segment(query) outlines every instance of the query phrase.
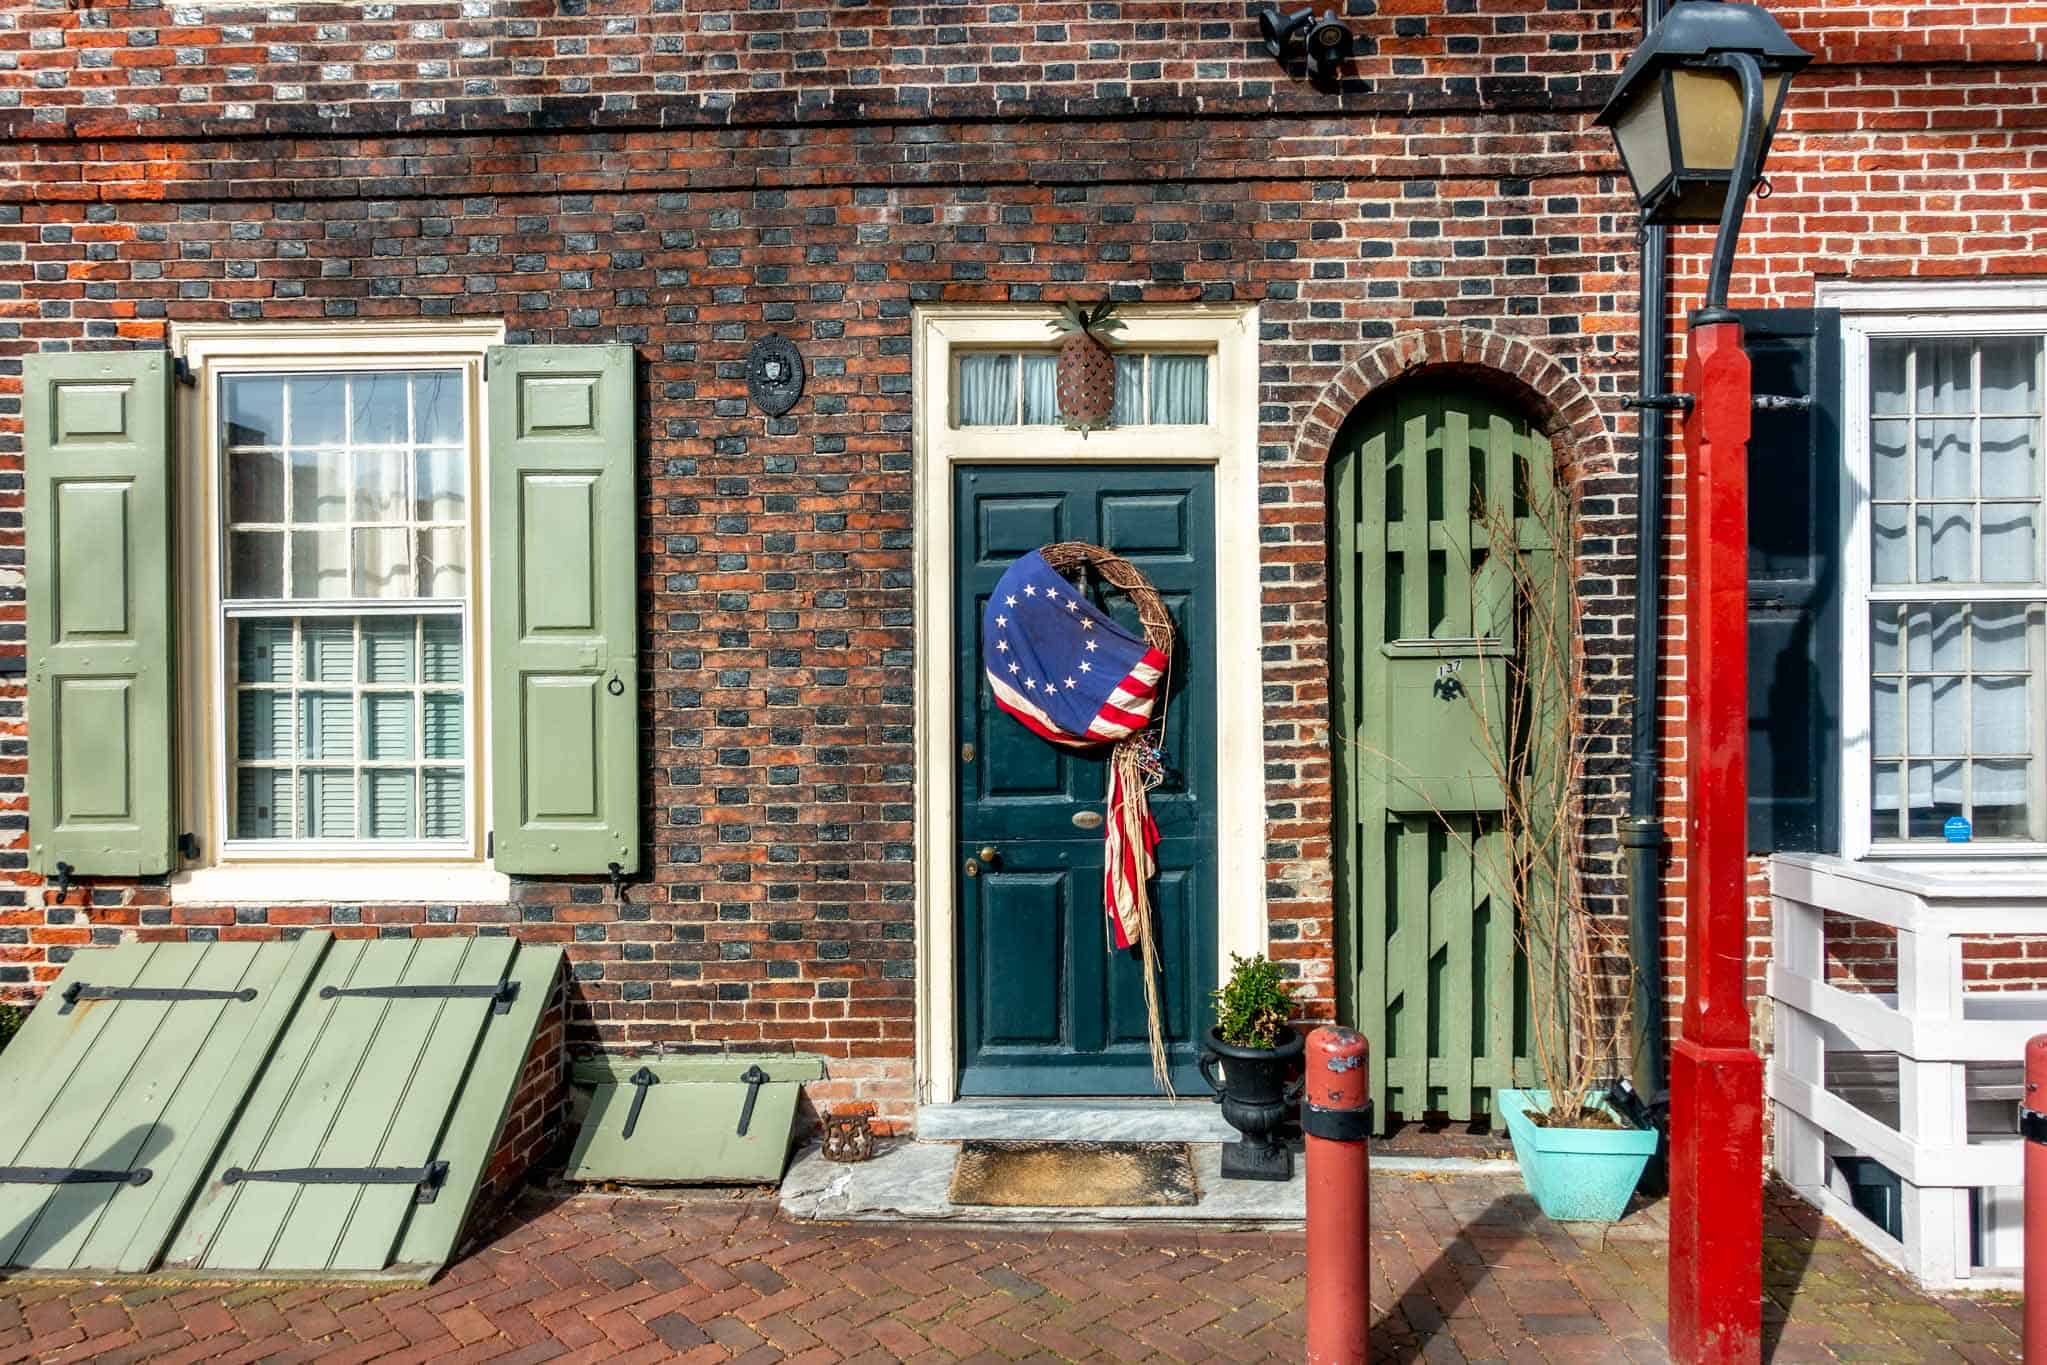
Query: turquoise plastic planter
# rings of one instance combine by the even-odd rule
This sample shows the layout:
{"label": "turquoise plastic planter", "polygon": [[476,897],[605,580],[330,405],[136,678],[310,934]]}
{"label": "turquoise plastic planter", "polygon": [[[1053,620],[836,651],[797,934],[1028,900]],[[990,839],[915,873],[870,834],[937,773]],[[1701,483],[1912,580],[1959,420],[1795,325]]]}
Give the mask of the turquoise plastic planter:
{"label": "turquoise plastic planter", "polygon": [[[1498,1104],[1504,1115],[1525,1183],[1544,1214],[1556,1221],[1618,1221],[1658,1143],[1658,1133],[1624,1126],[1616,1129],[1547,1128],[1531,1122],[1526,1110],[1548,1108],[1548,1091],[1505,1089],[1498,1092]],[[1601,1096],[1587,1100],[1625,1126],[1626,1120]]]}

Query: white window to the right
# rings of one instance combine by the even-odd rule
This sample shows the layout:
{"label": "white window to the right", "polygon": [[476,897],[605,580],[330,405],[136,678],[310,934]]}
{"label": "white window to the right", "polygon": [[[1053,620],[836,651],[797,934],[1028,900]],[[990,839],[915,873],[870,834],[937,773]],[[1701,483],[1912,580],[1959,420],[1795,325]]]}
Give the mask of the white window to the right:
{"label": "white window to the right", "polygon": [[2036,852],[2047,843],[2047,679],[2047,568],[2043,568],[2047,507],[2043,507],[2043,333],[1927,329],[1916,332],[1865,333],[1848,394],[1862,491],[1862,515],[1847,520],[1861,543],[1850,557],[1865,603],[1849,602],[1850,658],[1866,666],[1867,740],[1854,744],[1849,782],[1861,781],[1866,827],[1854,841],[1875,852],[1991,845]]}

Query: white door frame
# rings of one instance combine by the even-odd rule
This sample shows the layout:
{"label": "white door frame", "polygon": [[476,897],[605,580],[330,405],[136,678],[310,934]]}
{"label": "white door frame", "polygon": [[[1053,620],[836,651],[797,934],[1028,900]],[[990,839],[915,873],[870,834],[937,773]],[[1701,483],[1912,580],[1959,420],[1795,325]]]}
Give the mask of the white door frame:
{"label": "white door frame", "polygon": [[958,464],[1128,463],[1211,464],[1215,471],[1216,680],[1218,980],[1227,970],[1230,953],[1262,953],[1266,947],[1257,444],[1257,308],[1191,305],[1128,306],[1119,340],[1124,346],[1206,352],[1211,356],[1210,423],[1203,427],[1117,427],[1085,436],[1056,427],[955,427],[953,415],[953,357],[957,348],[1045,348],[1054,308],[984,305],[919,307],[913,318],[913,454],[916,599],[916,1097],[924,1105],[957,1099],[955,836],[955,731],[953,469]]}

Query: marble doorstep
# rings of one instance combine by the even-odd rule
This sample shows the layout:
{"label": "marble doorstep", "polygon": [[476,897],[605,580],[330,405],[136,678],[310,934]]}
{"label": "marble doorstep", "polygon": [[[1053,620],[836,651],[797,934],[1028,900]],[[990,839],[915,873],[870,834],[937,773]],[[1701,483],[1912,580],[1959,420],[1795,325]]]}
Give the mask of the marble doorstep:
{"label": "marble doorstep", "polygon": [[1219,1105],[1205,1098],[1179,1101],[1156,1099],[1079,1101],[977,1100],[919,1106],[915,1121],[918,1138],[927,1141],[957,1141],[979,1139],[1062,1141],[1170,1141],[1212,1143],[1236,1140],[1238,1135],[1222,1118]]}
{"label": "marble doorstep", "polygon": [[[799,1153],[781,1183],[780,1198],[783,1214],[801,1221],[872,1221],[941,1220],[977,1223],[1115,1224],[1132,1222],[1195,1223],[1218,1227],[1299,1227],[1305,1218],[1305,1160],[1296,1152],[1294,1178],[1288,1182],[1225,1181],[1220,1178],[1220,1143],[1194,1142],[1190,1147],[1199,1198],[1195,1206],[1096,1207],[1070,1208],[965,1206],[951,1204],[948,1195],[959,1146],[951,1141],[899,1140],[886,1142],[874,1158],[859,1164],[825,1162],[818,1147],[809,1145]],[[1372,1160],[1373,1172],[1431,1175],[1491,1175],[1518,1181],[1518,1166],[1510,1160],[1397,1157]]]}

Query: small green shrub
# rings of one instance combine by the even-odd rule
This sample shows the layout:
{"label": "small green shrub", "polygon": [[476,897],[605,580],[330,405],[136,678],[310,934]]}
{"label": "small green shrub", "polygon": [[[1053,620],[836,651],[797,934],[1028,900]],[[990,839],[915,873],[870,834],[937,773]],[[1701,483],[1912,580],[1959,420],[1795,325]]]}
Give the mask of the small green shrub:
{"label": "small green shrub", "polygon": [[1281,975],[1279,967],[1261,954],[1248,959],[1232,953],[1233,968],[1226,985],[1213,993],[1221,1038],[1233,1046],[1268,1049],[1277,1046],[1285,1034],[1292,1012],[1291,986]]}
{"label": "small green shrub", "polygon": [[6,1004],[0,1004],[0,1049],[4,1049],[16,1034],[25,1018],[25,1012],[17,1006]]}

